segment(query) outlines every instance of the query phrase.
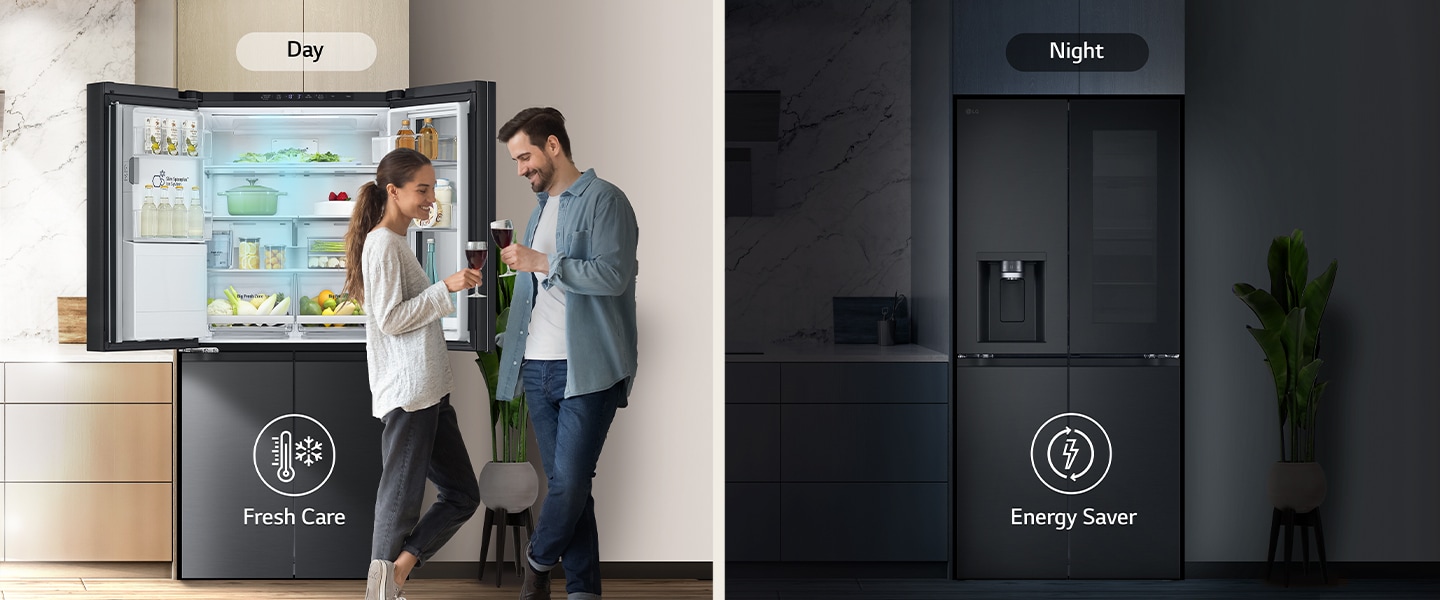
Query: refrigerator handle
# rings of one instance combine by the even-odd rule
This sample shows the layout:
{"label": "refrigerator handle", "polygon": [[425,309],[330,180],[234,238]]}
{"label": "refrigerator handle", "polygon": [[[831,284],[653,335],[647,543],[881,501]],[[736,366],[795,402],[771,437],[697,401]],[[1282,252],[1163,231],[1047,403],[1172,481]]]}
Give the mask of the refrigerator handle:
{"label": "refrigerator handle", "polygon": [[1146,354],[1142,356],[1147,359],[1179,359],[1181,354]]}
{"label": "refrigerator handle", "polygon": [[957,359],[991,359],[995,357],[995,355],[990,353],[980,353],[978,354],[957,354]]}
{"label": "refrigerator handle", "polygon": [[177,349],[179,352],[196,353],[204,353],[209,354],[218,353],[219,351],[217,347],[189,347]]}

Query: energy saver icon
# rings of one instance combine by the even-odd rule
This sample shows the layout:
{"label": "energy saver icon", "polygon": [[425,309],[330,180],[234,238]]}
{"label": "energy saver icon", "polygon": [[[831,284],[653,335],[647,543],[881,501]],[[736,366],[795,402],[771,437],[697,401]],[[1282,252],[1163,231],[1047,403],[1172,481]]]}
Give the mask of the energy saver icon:
{"label": "energy saver icon", "polygon": [[1078,495],[1090,491],[1102,482],[1110,470],[1113,456],[1111,442],[1107,432],[1095,419],[1080,413],[1068,412],[1051,417],[1037,430],[1030,448],[1032,469],[1039,480],[1052,491],[1067,495]]}
{"label": "energy saver icon", "polygon": [[263,483],[275,493],[289,497],[298,497],[311,494],[324,485],[333,473],[336,457],[333,437],[320,422],[306,415],[294,413],[277,417],[268,423],[257,436],[252,452],[255,471]]}

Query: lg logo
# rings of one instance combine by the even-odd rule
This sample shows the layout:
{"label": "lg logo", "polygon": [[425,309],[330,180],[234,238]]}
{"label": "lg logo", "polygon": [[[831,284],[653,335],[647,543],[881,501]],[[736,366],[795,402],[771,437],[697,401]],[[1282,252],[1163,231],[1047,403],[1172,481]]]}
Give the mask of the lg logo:
{"label": "lg logo", "polygon": [[1101,425],[1089,416],[1079,413],[1067,412],[1052,417],[1039,428],[1032,440],[1031,451],[1032,469],[1043,484],[1055,492],[1067,495],[1082,494],[1098,486],[1108,473],[1112,459],[1112,450],[1109,436]]}

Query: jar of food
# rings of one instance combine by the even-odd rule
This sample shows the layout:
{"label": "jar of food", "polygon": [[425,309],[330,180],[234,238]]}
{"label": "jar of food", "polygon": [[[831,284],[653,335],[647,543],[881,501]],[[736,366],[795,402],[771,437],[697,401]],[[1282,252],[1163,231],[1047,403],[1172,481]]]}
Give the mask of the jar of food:
{"label": "jar of food", "polygon": [[244,270],[258,270],[260,267],[260,238],[240,238],[237,247],[237,268]]}
{"label": "jar of food", "polygon": [[208,266],[212,268],[227,269],[231,268],[231,230],[213,230],[208,249]]}
{"label": "jar of food", "polygon": [[277,245],[264,246],[263,263],[263,269],[285,269],[285,247]]}
{"label": "jar of food", "polygon": [[439,177],[436,181],[435,193],[436,199],[436,212],[434,216],[434,227],[441,228],[447,228],[451,226],[451,219],[453,204],[453,198],[454,192],[449,180]]}

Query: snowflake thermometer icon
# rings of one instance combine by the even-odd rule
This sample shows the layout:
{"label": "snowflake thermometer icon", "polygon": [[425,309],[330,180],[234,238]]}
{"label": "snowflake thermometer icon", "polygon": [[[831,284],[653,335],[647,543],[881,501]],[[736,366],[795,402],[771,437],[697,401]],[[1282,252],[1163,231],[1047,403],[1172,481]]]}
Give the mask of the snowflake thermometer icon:
{"label": "snowflake thermometer icon", "polygon": [[1069,495],[1083,494],[1096,486],[1107,476],[1112,460],[1112,450],[1109,435],[1099,423],[1087,415],[1070,412],[1051,417],[1037,430],[1031,445],[1031,464],[1036,475],[1045,486],[1058,493]]}
{"label": "snowflake thermometer icon", "polygon": [[267,424],[256,438],[254,453],[256,472],[264,484],[276,493],[291,497],[308,495],[323,486],[333,472],[335,464],[335,453],[333,437],[319,421],[303,414],[287,414],[274,419]]}

